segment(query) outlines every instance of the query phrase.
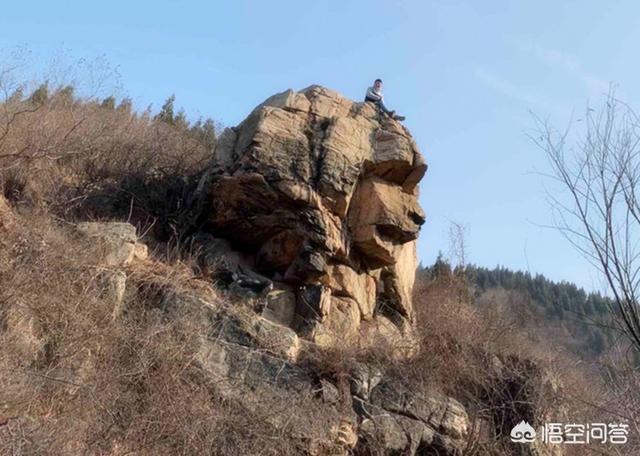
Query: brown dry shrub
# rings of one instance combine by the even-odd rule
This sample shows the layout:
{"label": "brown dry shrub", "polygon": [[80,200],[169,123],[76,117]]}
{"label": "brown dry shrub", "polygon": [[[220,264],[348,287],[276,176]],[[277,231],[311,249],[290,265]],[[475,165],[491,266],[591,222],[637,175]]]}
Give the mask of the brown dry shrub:
{"label": "brown dry shrub", "polygon": [[[469,435],[464,455],[502,455],[519,454],[518,446],[509,441],[509,431],[522,419],[537,427],[547,422],[574,423],[625,422],[623,402],[603,385],[598,365],[585,365],[560,347],[548,344],[536,334],[528,334],[517,321],[523,316],[476,306],[463,277],[452,274],[435,277],[419,274],[414,291],[414,307],[416,311],[417,348],[410,358],[399,357],[393,344],[380,343],[365,349],[352,346],[324,349],[311,346],[304,359],[319,376],[333,379],[340,389],[344,404],[348,404],[350,376],[354,365],[361,362],[378,367],[386,380],[395,382],[418,394],[438,391],[458,399],[466,408],[472,423],[472,431]],[[635,447],[630,444],[624,447],[571,445],[564,446],[565,454],[632,454]],[[631,385],[629,379],[618,378],[625,382],[628,392]],[[632,428],[630,443],[636,434]]]}
{"label": "brown dry shrub", "polygon": [[[524,420],[536,427],[548,422],[572,423],[631,422],[620,411],[624,409],[623,404],[607,386],[602,377],[602,366],[597,363],[587,364],[579,360],[568,350],[548,340],[533,327],[524,328],[521,321],[527,314],[510,312],[506,307],[479,306],[475,304],[466,280],[462,274],[443,274],[432,278],[427,273],[419,273],[414,292],[414,305],[417,311],[417,325],[421,334],[423,348],[411,364],[412,368],[407,375],[413,382],[436,385],[463,403],[474,421],[476,432],[484,435],[474,437],[484,442],[475,446],[479,454],[512,454],[517,449],[508,440],[508,433],[517,422]],[[634,454],[631,444],[622,449],[609,445],[564,445],[565,454]],[[630,443],[637,433],[631,425]],[[491,432],[487,432],[486,423],[491,423]]]}
{"label": "brown dry shrub", "polygon": [[195,284],[188,267],[154,263],[129,274],[128,285],[133,291],[126,299],[124,312],[120,318],[112,319],[113,303],[103,291],[100,276],[108,272],[94,263],[96,246],[76,236],[63,225],[56,225],[45,215],[19,216],[21,228],[3,237],[0,249],[0,454],[30,455],[89,454],[123,455],[127,454],[166,455],[189,454],[299,454],[301,443],[270,423],[265,411],[289,406],[293,417],[302,405],[302,396],[264,398],[264,407],[248,410],[239,404],[226,401],[218,394],[216,386],[195,361],[202,321],[197,309],[189,307],[158,308],[157,293],[163,288],[198,290],[214,301],[220,298],[207,287]]}
{"label": "brown dry shrub", "polygon": [[212,155],[213,139],[204,139],[201,128],[184,122],[175,124],[152,118],[149,112],[135,113],[126,100],[117,107],[94,100],[74,98],[73,88],[63,87],[41,99],[19,96],[10,98],[0,105],[0,186],[5,196],[16,206],[42,207],[67,220],[93,218],[129,220],[141,228],[153,227],[154,233],[162,240],[178,237],[194,223],[188,209],[199,175]]}

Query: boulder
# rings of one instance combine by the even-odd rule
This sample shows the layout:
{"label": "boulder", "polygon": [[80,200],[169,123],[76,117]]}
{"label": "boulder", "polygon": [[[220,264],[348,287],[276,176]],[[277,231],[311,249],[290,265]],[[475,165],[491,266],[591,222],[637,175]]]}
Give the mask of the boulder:
{"label": "boulder", "polygon": [[365,394],[356,389],[353,399],[354,408],[362,419],[360,430],[362,435],[361,444],[363,448],[376,449],[382,454],[406,454],[410,455],[421,454],[460,455],[465,447],[471,426],[469,418],[464,408],[456,400],[436,392],[416,394],[397,381],[386,379],[379,375],[374,383],[369,383]]}
{"label": "boulder", "polygon": [[135,246],[138,244],[138,240],[135,227],[129,223],[119,222],[81,222],[76,227],[77,231],[83,235],[91,239],[95,239],[101,243],[102,250],[102,254],[99,260],[105,267],[121,267],[128,266],[136,257],[136,253],[146,256],[146,250]]}
{"label": "boulder", "polygon": [[355,300],[359,307],[361,315],[364,320],[370,320],[373,316],[376,300],[376,283],[373,277],[365,273],[358,273],[347,265],[337,264],[329,267],[328,273],[325,279],[325,283],[332,291],[332,295],[347,297]]}
{"label": "boulder", "polygon": [[278,284],[267,294],[262,312],[262,317],[279,324],[291,327],[293,326],[296,313],[297,300],[296,293],[292,290]]}
{"label": "boulder", "polygon": [[[318,186],[325,203],[330,210],[342,218],[346,215],[353,192],[361,173],[361,164],[371,156],[372,150],[372,137],[376,126],[369,119],[346,117],[340,117],[333,120],[328,128],[322,144],[324,155],[320,165]],[[345,151],[350,151],[346,155]]]}
{"label": "boulder", "polygon": [[466,441],[454,440],[437,432],[432,428],[420,421],[412,419],[402,415],[388,413],[383,409],[369,405],[370,417],[364,419],[360,427],[361,437],[360,444],[363,451],[375,449],[375,454],[392,455],[402,454],[411,456],[416,455],[430,454],[442,456],[462,456]]}
{"label": "boulder", "polygon": [[[194,319],[189,326],[194,333],[196,344],[194,361],[211,380],[216,392],[227,401],[264,416],[270,425],[287,432],[287,437],[297,439],[308,454],[414,454],[461,455],[465,447],[471,427],[467,413],[456,400],[438,392],[425,390],[413,391],[397,376],[387,376],[379,366],[359,361],[353,364],[346,377],[349,385],[341,382],[341,377],[326,378],[309,363],[296,363],[302,342],[292,329],[261,317],[241,306],[230,306],[223,301],[209,300],[216,295],[189,292],[169,286],[161,288],[154,308],[170,317],[173,312],[186,310]],[[305,289],[309,299],[315,299],[319,311],[313,328],[316,333],[331,325],[340,334],[347,335],[358,322],[357,306],[352,299],[332,296],[327,287],[319,286]],[[288,400],[304,400],[295,410],[282,406]],[[331,346],[344,343],[344,338],[329,340]],[[301,426],[290,427],[292,417]],[[280,405],[274,408],[271,401],[275,398]]]}
{"label": "boulder", "polygon": [[373,390],[380,382],[382,380],[383,376],[382,372],[377,367],[361,363],[358,363],[352,367],[350,374],[350,381],[351,393],[355,396],[368,401]]}
{"label": "boulder", "polygon": [[[386,414],[382,414],[373,418],[365,418],[361,424],[360,430],[363,435],[363,444],[370,448],[373,448],[384,451],[382,454],[414,454],[417,446],[410,441],[410,437],[402,426],[397,417]],[[414,437],[415,440],[419,440]]]}
{"label": "boulder", "polygon": [[317,85],[313,85],[306,88],[301,91],[310,101],[310,107],[309,112],[316,116],[325,118],[344,117],[349,116],[355,106],[352,101],[345,98],[337,92],[327,88]]}
{"label": "boulder", "polygon": [[415,141],[402,131],[393,131],[393,129],[378,129],[373,136],[373,155],[365,164],[365,168],[368,174],[379,177],[386,181],[401,185],[404,192],[411,193],[426,172],[427,167],[422,156],[418,151]]}
{"label": "boulder", "polygon": [[314,327],[312,334],[312,340],[317,344],[324,347],[335,347],[357,342],[361,317],[357,304],[353,299],[334,296],[330,296],[330,302],[329,309]]}
{"label": "boulder", "polygon": [[283,109],[289,111],[299,111],[305,113],[309,113],[311,106],[311,104],[308,98],[303,94],[289,89],[284,92],[274,95],[269,98],[258,107],[265,106],[270,106]]}
{"label": "boulder", "polygon": [[83,236],[99,244],[97,261],[102,267],[97,277],[101,297],[112,306],[112,317],[116,319],[121,317],[124,312],[125,294],[127,290],[127,275],[126,270],[134,261],[143,262],[148,259],[148,251],[147,246],[139,242],[135,227],[129,223],[119,222],[83,222],[76,225],[76,231]]}
{"label": "boulder", "polygon": [[113,307],[112,317],[116,319],[121,317],[124,311],[124,300],[126,289],[126,285],[127,275],[122,271],[118,270],[114,271],[108,270],[102,272],[99,276],[99,283],[101,287],[101,297],[108,302],[112,303]]}
{"label": "boulder", "polygon": [[300,343],[297,334],[291,329],[285,326],[273,322],[264,318],[258,317],[254,323],[255,338],[260,346],[276,354],[289,361],[293,362],[297,360],[300,349]]}
{"label": "boulder", "polygon": [[[237,126],[224,131],[218,143],[210,173],[205,230],[214,238],[228,240],[228,249],[216,256],[243,258],[245,271],[252,270],[267,280],[287,283],[290,292],[270,294],[263,310],[265,317],[279,323],[284,323],[325,344],[331,344],[342,337],[341,330],[357,339],[361,322],[377,319],[380,299],[391,301],[397,315],[389,320],[400,327],[412,321],[411,295],[415,270],[415,241],[425,217],[417,201],[417,186],[426,171],[426,163],[410,133],[402,124],[378,113],[370,104],[353,102],[332,90],[315,85],[299,91],[288,90],[270,97],[258,106]],[[295,316],[291,318],[291,292],[296,294]]]}
{"label": "boulder", "polygon": [[370,402],[388,411],[412,418],[421,421],[444,436],[460,440],[466,437],[470,428],[469,418],[463,406],[454,399],[436,392],[427,395],[414,393],[405,386],[397,382],[382,381],[371,391]]}
{"label": "boulder", "polygon": [[377,350],[383,350],[388,357],[397,361],[402,361],[410,359],[419,353],[421,346],[420,334],[417,333],[415,325],[408,320],[398,316],[392,318],[385,316],[385,309],[381,308],[378,314],[372,321],[363,321],[360,330],[360,342],[359,347],[365,351],[370,349]]}
{"label": "boulder", "polygon": [[325,379],[320,379],[320,392],[322,400],[326,403],[335,404],[339,403],[340,399],[340,393],[337,387],[332,383]]}
{"label": "boulder", "polygon": [[417,202],[416,198],[403,192],[401,188],[375,177],[364,180],[359,184],[349,211],[348,222],[352,235],[354,246],[365,258],[373,268],[392,265],[397,262],[399,246],[416,239],[421,225],[425,222],[424,214]]}

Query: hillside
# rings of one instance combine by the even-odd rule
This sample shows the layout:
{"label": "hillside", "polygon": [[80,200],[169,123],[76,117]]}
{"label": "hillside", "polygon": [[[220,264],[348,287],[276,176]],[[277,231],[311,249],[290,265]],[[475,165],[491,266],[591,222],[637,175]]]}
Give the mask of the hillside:
{"label": "hillside", "polygon": [[[30,94],[17,90],[4,101],[0,141],[0,453],[16,455],[100,454],[105,455],[248,454],[307,455],[539,455],[584,454],[584,449],[536,442],[526,445],[510,442],[510,430],[523,419],[536,427],[552,420],[585,422],[618,420],[623,402],[561,350],[532,342],[529,334],[512,324],[511,315],[485,311],[475,304],[467,283],[454,274],[416,275],[415,243],[426,217],[418,203],[418,186],[428,167],[409,130],[366,104],[352,102],[333,90],[318,86],[276,94],[255,108],[242,123],[217,135],[212,121],[189,123],[185,114],[175,114],[171,98],[157,116],[133,111],[128,101],[77,99],[71,87],[41,88]],[[599,453],[619,450],[598,444]]]}
{"label": "hillside", "polygon": [[[551,340],[581,359],[593,361],[610,350],[620,339],[620,335],[614,330],[609,322],[609,309],[613,302],[598,293],[589,293],[569,282],[555,282],[540,274],[532,275],[527,272],[515,271],[499,266],[493,269],[467,264],[464,269],[464,276],[471,287],[471,293],[476,304],[484,309],[514,315],[517,323],[521,328],[546,339]],[[451,266],[440,256],[434,265],[420,270],[419,274],[431,275],[451,271]]]}

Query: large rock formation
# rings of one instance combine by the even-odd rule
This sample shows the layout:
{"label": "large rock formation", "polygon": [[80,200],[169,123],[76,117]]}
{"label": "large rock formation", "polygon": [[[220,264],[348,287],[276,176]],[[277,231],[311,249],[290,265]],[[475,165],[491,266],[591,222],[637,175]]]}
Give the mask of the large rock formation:
{"label": "large rock formation", "polygon": [[[407,329],[413,318],[411,295],[416,266],[415,241],[425,217],[417,201],[418,183],[428,168],[408,130],[398,122],[378,113],[371,104],[350,101],[334,91],[318,86],[312,86],[299,92],[290,90],[273,96],[257,107],[237,127],[226,129],[219,140],[209,189],[211,208],[208,220],[211,233],[229,242],[224,256],[217,255],[218,269],[221,261],[234,278],[246,277],[247,272],[263,277],[262,288],[267,295],[264,315],[294,328],[319,343],[332,344],[337,333],[341,339],[358,336],[362,322],[389,320],[398,328]],[[260,287],[261,280],[250,281]]]}

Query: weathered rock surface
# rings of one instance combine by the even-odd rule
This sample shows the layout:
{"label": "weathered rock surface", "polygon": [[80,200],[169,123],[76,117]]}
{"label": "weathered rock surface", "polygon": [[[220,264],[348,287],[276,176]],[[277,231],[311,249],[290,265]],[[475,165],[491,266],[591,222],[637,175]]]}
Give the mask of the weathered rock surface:
{"label": "weathered rock surface", "polygon": [[437,392],[416,394],[400,382],[388,379],[378,369],[365,365],[355,365],[351,374],[351,386],[354,408],[361,418],[361,446],[369,448],[379,448],[383,454],[420,454],[428,450],[437,454],[449,455],[460,454],[470,430],[470,420],[463,406],[453,399]]}
{"label": "weathered rock surface", "polygon": [[102,258],[98,259],[104,266],[111,267],[123,267],[129,265],[135,258],[146,259],[147,255],[147,251],[146,246],[137,242],[138,240],[135,227],[128,223],[120,222],[84,222],[78,224],[76,228],[80,233],[89,238],[95,239],[102,244]]}
{"label": "weathered rock surface", "polygon": [[112,315],[114,319],[121,317],[124,311],[124,302],[127,285],[127,274],[125,270],[136,260],[141,261],[147,260],[148,256],[147,246],[139,241],[135,227],[129,223],[121,222],[83,222],[76,225],[76,230],[81,235],[98,244],[96,261],[101,267],[97,279],[100,286],[101,296],[114,305]]}
{"label": "weathered rock surface", "polygon": [[[350,381],[345,390],[323,377],[308,364],[296,362],[302,346],[296,333],[286,326],[271,322],[247,309],[212,300],[206,296],[164,287],[155,306],[170,318],[172,313],[180,314],[185,311],[198,318],[198,324],[192,326],[198,333],[195,361],[216,385],[216,390],[228,400],[252,411],[267,410],[270,424],[287,429],[288,437],[301,439],[309,454],[386,454],[423,454],[460,455],[471,428],[469,418],[463,407],[455,400],[437,392],[416,394],[399,382],[388,377],[376,366],[357,362],[349,374]],[[289,404],[292,408],[282,406],[295,397],[304,400],[292,415],[294,404]],[[269,400],[278,400],[278,408],[270,409]],[[297,425],[288,426],[293,417]],[[320,426],[320,416],[325,424]]]}
{"label": "weathered rock surface", "polygon": [[399,123],[379,114],[370,104],[353,102],[333,91],[317,85],[298,92],[290,90],[270,97],[236,127],[225,130],[218,143],[209,191],[208,228],[215,237],[224,239],[225,246],[217,261],[225,262],[227,270],[238,277],[240,269],[251,270],[268,282],[264,317],[304,332],[317,342],[330,345],[343,336],[357,338],[361,321],[371,321],[384,314],[400,328],[407,328],[413,317],[411,296],[416,266],[415,241],[425,217],[417,201],[417,185],[428,168],[408,130]]}
{"label": "weathered rock surface", "polygon": [[0,194],[0,231],[8,229],[15,225],[15,220],[14,215],[9,205],[4,196]]}

